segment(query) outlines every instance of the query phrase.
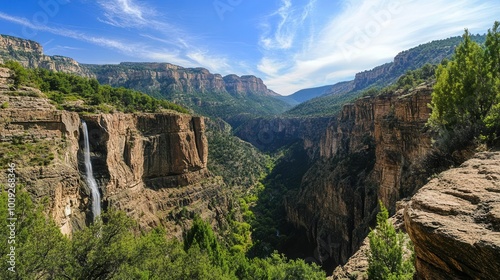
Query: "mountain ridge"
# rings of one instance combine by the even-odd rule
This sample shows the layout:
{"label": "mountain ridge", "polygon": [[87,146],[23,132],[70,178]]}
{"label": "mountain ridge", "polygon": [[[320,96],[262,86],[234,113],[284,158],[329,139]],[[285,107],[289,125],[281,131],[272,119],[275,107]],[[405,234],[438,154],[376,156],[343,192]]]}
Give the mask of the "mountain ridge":
{"label": "mountain ridge", "polygon": [[292,107],[285,102],[279,99],[280,95],[269,89],[260,78],[252,75],[246,75],[238,76],[234,74],[223,76],[219,74],[214,74],[202,67],[192,68],[187,68],[169,63],[151,62],[123,62],[119,64],[96,65],[92,64],[81,64],[71,58],[60,56],[48,56],[43,53],[43,48],[38,42],[0,34],[0,63],[11,60],[19,61],[24,67],[34,68],[41,67],[49,70],[65,72],[85,77],[96,78],[99,82],[117,87],[121,86],[136,90],[142,91],[154,97],[168,99],[188,107],[196,113],[206,116],[220,118],[235,125],[252,115],[276,115]]}
{"label": "mountain ridge", "polygon": [[[396,55],[392,61],[375,67],[369,70],[358,72],[353,80],[340,82],[332,85],[328,91],[322,95],[310,96],[311,98],[289,110],[284,114],[295,116],[309,116],[329,114],[333,114],[339,112],[342,104],[358,96],[362,91],[373,87],[377,88],[384,87],[394,82],[407,71],[417,69],[428,63],[433,64],[439,64],[442,60],[451,58],[456,47],[462,40],[462,36],[456,36],[445,39],[436,40],[402,51]],[[473,35],[473,40],[480,43],[484,43],[485,35]]]}

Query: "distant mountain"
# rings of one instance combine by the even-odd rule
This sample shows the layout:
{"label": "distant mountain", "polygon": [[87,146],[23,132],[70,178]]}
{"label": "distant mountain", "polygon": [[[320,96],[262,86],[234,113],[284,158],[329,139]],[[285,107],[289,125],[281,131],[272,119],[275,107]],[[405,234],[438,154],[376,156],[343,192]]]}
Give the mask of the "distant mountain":
{"label": "distant mountain", "polygon": [[72,73],[82,76],[96,78],[101,83],[119,87],[124,87],[141,91],[155,97],[164,98],[185,106],[197,113],[211,117],[219,117],[236,126],[243,121],[254,116],[269,116],[279,114],[293,107],[287,103],[279,99],[280,95],[269,89],[260,78],[248,75],[243,76],[231,75],[223,76],[211,73],[205,68],[187,68],[167,63],[122,63],[115,65],[89,65],[81,64],[70,58],[59,56],[50,56],[44,55],[42,46],[37,42],[0,34],[0,62],[8,60],[17,60],[26,67],[34,68],[39,67],[51,70]]}
{"label": "distant mountain", "polygon": [[292,107],[285,102],[278,99],[279,95],[273,91],[268,89],[261,79],[250,75],[243,76],[231,75],[223,76],[211,73],[205,68],[187,68],[167,63],[121,63],[117,65],[85,65],[85,67],[95,74],[99,82],[116,86],[121,86],[141,91],[156,97],[164,98],[192,109],[197,113],[212,117],[219,117],[236,126],[245,119],[256,116],[267,116],[279,114]]}
{"label": "distant mountain", "polygon": [[328,93],[328,92],[332,86],[333,85],[328,85],[324,86],[318,87],[313,88],[303,89],[296,92],[291,95],[287,96],[291,99],[299,103],[301,103],[311,99],[322,95]]}
{"label": "distant mountain", "polygon": [[[309,116],[332,115],[337,113],[343,104],[352,100],[360,95],[362,91],[371,88],[384,87],[394,82],[407,71],[420,68],[427,63],[434,64],[440,63],[443,59],[452,57],[455,49],[462,41],[462,37],[458,36],[419,45],[420,46],[401,52],[395,57],[393,62],[387,63],[376,67],[371,70],[360,72],[355,75],[355,79],[351,81],[338,83],[330,87],[325,94],[307,101],[298,105],[285,113],[288,116]],[[476,35],[472,37],[474,41],[482,44],[485,40],[485,35]],[[304,93],[310,90],[303,90]]]}

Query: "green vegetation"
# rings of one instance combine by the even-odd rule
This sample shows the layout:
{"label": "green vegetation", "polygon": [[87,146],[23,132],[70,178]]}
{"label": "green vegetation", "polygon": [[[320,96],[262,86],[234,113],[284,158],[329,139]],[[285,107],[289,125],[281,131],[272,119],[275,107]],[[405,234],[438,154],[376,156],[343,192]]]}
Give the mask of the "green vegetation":
{"label": "green vegetation", "polygon": [[10,163],[20,164],[32,166],[46,166],[52,163],[55,157],[53,149],[58,147],[58,144],[51,140],[41,140],[34,142],[29,142],[23,137],[18,136],[13,138],[12,143],[6,142],[0,143],[0,168],[5,168]]}
{"label": "green vegetation", "polygon": [[[62,235],[54,223],[43,214],[43,204],[37,206],[33,204],[27,192],[18,189],[16,195],[16,205],[15,274],[7,269],[11,266],[7,261],[10,257],[6,254],[11,251],[10,244],[0,241],[0,279],[189,279],[324,279],[326,274],[314,265],[307,265],[303,260],[289,260],[276,253],[265,259],[250,259],[240,252],[232,253],[218,241],[210,226],[199,218],[195,218],[192,228],[187,232],[184,244],[176,240],[169,240],[164,230],[157,228],[149,232],[140,232],[136,224],[122,212],[110,211],[102,215],[102,219],[85,229],[74,234],[71,239]],[[7,204],[8,195],[3,191],[0,195],[0,238],[7,241],[9,236]]]}
{"label": "green vegetation", "polygon": [[362,96],[362,92],[358,91],[347,91],[349,92],[344,92],[317,97],[300,104],[288,111],[283,114],[286,116],[325,116],[334,115],[341,111],[343,105],[348,103]]}
{"label": "green vegetation", "polygon": [[457,137],[466,142],[481,134],[486,139],[492,141],[497,140],[500,130],[500,35],[500,22],[495,22],[493,28],[488,31],[484,47],[474,42],[469,32],[465,31],[462,42],[457,48],[452,60],[444,63],[437,68],[437,80],[432,97],[432,114],[429,120],[429,124],[440,133],[442,137],[452,139]]}
{"label": "green vegetation", "polygon": [[369,235],[370,248],[368,274],[369,279],[378,280],[408,280],[412,279],[415,272],[413,252],[409,258],[405,257],[404,248],[412,248],[411,244],[405,242],[404,234],[396,231],[394,227],[388,219],[388,211],[380,201],[380,211],[377,216],[377,224],[376,229],[371,231]]}
{"label": "green vegetation", "polygon": [[285,197],[295,198],[300,190],[301,180],[303,176],[311,165],[310,161],[306,152],[299,143],[293,145],[277,152],[274,158],[273,166],[271,171],[266,177],[262,179],[262,183],[255,189],[250,200],[256,202],[251,204],[250,208],[253,214],[252,219],[246,219],[252,226],[252,235],[253,245],[250,251],[250,256],[264,257],[269,255],[275,250],[282,252],[286,252],[291,242],[297,242],[294,234],[294,230],[286,220],[285,205]]}
{"label": "green vegetation", "polygon": [[28,72],[22,65],[17,62],[13,61],[8,61],[4,63],[4,66],[10,69],[14,72],[13,79],[12,77],[14,87],[18,87],[26,83],[28,79]]}
{"label": "green vegetation", "polygon": [[[123,88],[114,88],[108,85],[102,85],[95,79],[84,78],[76,75],[59,72],[55,72],[40,68],[34,69],[24,69],[18,62],[12,61],[8,61],[3,65],[14,71],[13,80],[13,85],[16,89],[21,86],[28,86],[40,89],[49,98],[62,108],[69,110],[92,112],[109,112],[114,111],[133,112],[137,111],[148,112],[156,112],[162,109],[173,110],[183,113],[189,113],[186,109],[169,101],[157,99],[137,91]],[[74,105],[80,100],[84,102],[86,106]]]}
{"label": "green vegetation", "polygon": [[207,119],[207,135],[209,146],[208,168],[214,175],[223,177],[225,183],[233,188],[240,188],[244,191],[256,185],[263,176],[269,172],[271,157],[262,153],[250,144],[233,135],[229,125],[221,120],[217,120]]}

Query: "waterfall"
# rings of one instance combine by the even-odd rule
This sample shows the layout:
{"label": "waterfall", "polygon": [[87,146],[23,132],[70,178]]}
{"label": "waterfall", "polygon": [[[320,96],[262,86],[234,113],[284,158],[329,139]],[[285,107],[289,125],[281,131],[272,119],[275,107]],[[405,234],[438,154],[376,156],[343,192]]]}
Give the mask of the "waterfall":
{"label": "waterfall", "polygon": [[86,178],[87,184],[90,188],[92,196],[91,207],[92,212],[94,220],[101,214],[101,207],[100,203],[101,199],[97,183],[93,175],[92,164],[91,165],[90,155],[89,142],[88,131],[86,123],[82,119],[82,127],[84,139],[84,157],[86,173]]}

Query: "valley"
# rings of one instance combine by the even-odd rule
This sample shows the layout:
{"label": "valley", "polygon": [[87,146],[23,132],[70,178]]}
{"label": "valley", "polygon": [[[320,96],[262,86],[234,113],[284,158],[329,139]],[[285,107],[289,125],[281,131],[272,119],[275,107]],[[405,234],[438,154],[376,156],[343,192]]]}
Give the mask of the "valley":
{"label": "valley", "polygon": [[[203,68],[186,68],[168,63],[81,64],[70,58],[45,55],[40,43],[0,34],[0,148],[2,168],[15,163],[21,207],[34,227],[33,235],[23,232],[19,238],[27,244],[19,247],[26,261],[18,279],[42,275],[41,279],[92,279],[219,279],[323,279],[327,276],[342,278],[336,274],[345,264],[355,262],[371,230],[375,228],[381,202],[392,215],[399,211],[400,227],[414,244],[416,276],[420,279],[445,279],[450,273],[460,279],[492,279],[500,250],[498,208],[498,158],[499,82],[498,53],[499,32],[495,28],[486,35],[467,35],[431,42],[399,53],[392,62],[357,74],[353,80],[298,92],[285,98],[270,90],[259,77],[214,74]],[[447,82],[445,73],[461,63],[460,50],[467,54],[483,50],[485,76],[490,96],[471,100],[457,93],[457,109],[443,108],[436,94]],[[55,247],[33,245],[44,227]],[[64,264],[39,259],[40,254],[53,254],[75,260]],[[366,268],[341,277],[367,279]],[[464,251],[476,253],[482,261],[474,261]],[[468,180],[474,180],[479,186],[468,191]],[[476,113],[473,101],[488,110]],[[480,232],[485,240],[471,240],[475,232]],[[162,278],[169,270],[174,271],[170,278]],[[0,181],[7,182],[7,174],[1,174]],[[95,270],[83,272],[88,264]],[[104,250],[103,259],[94,256]],[[460,126],[459,117],[469,125]],[[155,263],[154,258],[162,258],[162,264]],[[192,267],[182,268],[183,263],[191,263]],[[455,90],[477,86],[468,84]]]}

